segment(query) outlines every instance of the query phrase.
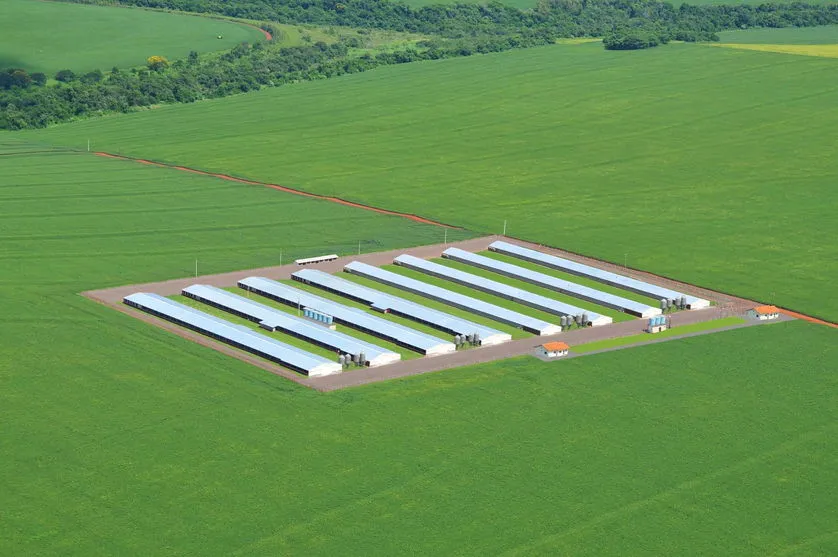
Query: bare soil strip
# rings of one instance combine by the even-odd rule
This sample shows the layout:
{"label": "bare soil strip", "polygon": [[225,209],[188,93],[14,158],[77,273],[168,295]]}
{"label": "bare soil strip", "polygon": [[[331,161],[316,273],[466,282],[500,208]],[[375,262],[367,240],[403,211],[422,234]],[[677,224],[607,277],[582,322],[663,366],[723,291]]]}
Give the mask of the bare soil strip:
{"label": "bare soil strip", "polygon": [[[154,283],[137,284],[101,290],[83,292],[84,296],[171,331],[183,337],[220,351],[319,391],[328,391],[386,380],[530,354],[538,345],[551,340],[562,340],[572,345],[639,334],[643,331],[646,320],[640,319],[599,327],[573,330],[550,336],[525,338],[498,345],[464,350],[450,355],[420,358],[379,367],[354,369],[338,375],[318,378],[310,378],[285,369],[270,362],[124,305],[122,301],[125,296],[138,292],[151,292],[166,296],[181,294],[182,289],[193,284],[205,284],[221,287],[233,287],[240,280],[249,276],[261,276],[277,280],[286,280],[301,267],[294,264],[178,279]],[[678,326],[713,320],[732,315],[740,315],[757,303],[638,271],[629,270],[571,253],[515,239],[515,243],[571,259],[630,274],[634,277],[715,301],[717,305],[707,309],[681,312],[672,315],[673,326]],[[317,264],[315,268],[331,273],[339,273],[350,261],[359,261],[378,266],[390,264],[396,256],[405,253],[427,259],[438,257],[447,247],[455,247],[474,252],[483,251],[502,236],[491,236],[457,242],[343,257],[331,262]]]}
{"label": "bare soil strip", "polygon": [[230,176],[225,174],[209,172],[182,166],[103,152],[95,152],[98,156],[127,161],[137,162],[143,164],[161,167],[213,177],[242,184],[262,186],[301,196],[328,201],[351,207],[372,211],[377,213],[406,218],[421,223],[453,229],[463,229],[459,227],[432,220],[413,214],[399,212],[349,201],[337,197],[320,195],[276,184],[256,181]]}
{"label": "bare soil strip", "polygon": [[802,314],[783,308],[778,308],[783,314],[793,318],[798,319],[804,320],[812,323],[826,326],[834,328],[838,328],[838,324],[826,321],[813,317]]}

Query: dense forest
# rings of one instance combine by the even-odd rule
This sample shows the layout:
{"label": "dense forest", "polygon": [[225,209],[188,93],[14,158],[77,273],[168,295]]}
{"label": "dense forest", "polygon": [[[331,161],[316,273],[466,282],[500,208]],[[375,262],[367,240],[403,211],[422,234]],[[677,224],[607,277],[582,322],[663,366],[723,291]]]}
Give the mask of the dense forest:
{"label": "dense forest", "polygon": [[558,37],[602,36],[620,26],[642,26],[648,24],[674,29],[709,32],[750,27],[814,26],[838,22],[838,5],[811,5],[803,3],[748,5],[715,5],[693,6],[684,3],[676,9],[671,3],[654,0],[540,0],[535,10],[523,10],[494,1],[484,4],[456,4],[433,5],[414,9],[402,3],[385,0],[67,0],[80,3],[116,4],[218,14],[235,17],[283,23],[306,23],[364,28],[373,28],[457,37],[493,34],[545,33]]}
{"label": "dense forest", "polygon": [[541,0],[534,10],[521,10],[498,3],[438,5],[416,9],[386,0],[126,0],[66,0],[79,3],[138,6],[217,14],[269,22],[318,24],[417,32],[435,37],[395,52],[361,53],[356,36],[335,43],[281,48],[272,43],[243,44],[223,54],[200,57],[197,53],[172,63],[152,56],[145,68],[98,70],[78,76],[69,68],[50,77],[18,68],[0,69],[0,129],[20,129],[38,127],[93,115],[127,111],[167,103],[182,103],[230,95],[297,81],[327,78],[371,69],[378,66],[485,53],[550,44],[563,37],[602,37],[606,49],[621,50],[648,48],[673,40],[692,41],[717,40],[716,31],[754,27],[809,26],[838,23],[838,5],[815,6],[803,3],[723,6],[679,6],[653,0]]}

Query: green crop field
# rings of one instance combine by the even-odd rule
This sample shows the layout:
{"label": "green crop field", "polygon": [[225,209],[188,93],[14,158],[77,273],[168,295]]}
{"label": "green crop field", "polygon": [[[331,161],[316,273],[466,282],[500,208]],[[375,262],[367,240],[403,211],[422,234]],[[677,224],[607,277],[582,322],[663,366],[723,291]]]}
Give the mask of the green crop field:
{"label": "green crop field", "polygon": [[[382,250],[443,241],[439,227],[254,186],[80,152],[90,140],[93,149],[177,163],[329,194],[458,224],[467,230],[447,230],[449,242],[501,230],[506,220],[509,233],[838,320],[838,302],[831,296],[838,267],[835,176],[834,60],[681,44],[646,51],[613,53],[592,44],[560,46],[398,67],[204,102],[74,123],[42,131],[0,135],[0,434],[1,555],[400,555],[718,555],[829,555],[838,553],[838,510],[832,494],[838,475],[838,330],[797,321],[750,327],[547,363],[530,356],[321,394],[77,295],[83,290],[188,276],[247,269],[312,255]],[[392,265],[391,270],[536,316],[540,312]],[[731,319],[663,332],[663,337],[742,321]],[[591,350],[629,342],[621,339],[581,347]],[[473,268],[460,267],[515,285],[516,281]],[[491,325],[492,321],[455,309],[456,314]],[[310,286],[294,285],[363,308]]]}
{"label": "green crop field", "polygon": [[91,138],[94,148],[231,173],[427,216],[482,232],[500,233],[506,219],[509,234],[549,244],[832,319],[838,319],[838,301],[828,293],[838,272],[838,227],[832,210],[838,196],[829,179],[838,172],[833,130],[838,126],[838,111],[833,110],[835,60],[680,44],[639,52],[608,52],[598,44],[538,48],[493,55],[383,68],[366,74],[291,86],[230,98],[60,126],[22,136],[81,148]]}
{"label": "green crop field", "polygon": [[752,29],[719,33],[720,43],[765,44],[838,44],[838,26],[822,26],[818,27],[767,29]]}
{"label": "green crop field", "polygon": [[98,69],[105,71],[115,67],[130,67],[144,64],[149,55],[161,55],[173,59],[186,57],[190,51],[206,52],[228,49],[244,41],[253,43],[262,39],[263,35],[259,30],[235,23],[200,17],[142,10],[60,3],[37,0],[2,0],[0,11],[0,68],[20,67],[32,72],[46,72],[49,76],[62,69],[70,69],[78,73]]}
{"label": "green crop field", "polygon": [[[829,488],[838,480],[838,381],[832,372],[838,353],[835,330],[799,323],[755,327],[547,365],[528,357],[322,395],[77,296],[81,289],[186,275],[198,256],[211,273],[272,263],[280,243],[291,257],[325,247],[345,252],[355,247],[341,243],[348,227],[383,241],[378,247],[433,241],[438,230],[397,219],[208,178],[6,141],[0,150],[2,215],[0,402],[5,430],[1,437],[2,554],[390,555],[399,554],[711,554],[762,555],[778,552],[828,554],[838,550],[834,527],[838,514]],[[324,226],[327,212],[343,225]]]}

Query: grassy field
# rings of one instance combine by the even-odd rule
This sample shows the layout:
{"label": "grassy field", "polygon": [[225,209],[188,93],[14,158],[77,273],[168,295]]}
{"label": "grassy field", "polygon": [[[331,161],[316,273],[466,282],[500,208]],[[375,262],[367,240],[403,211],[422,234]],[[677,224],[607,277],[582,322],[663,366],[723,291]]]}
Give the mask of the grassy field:
{"label": "grassy field", "polygon": [[361,75],[285,87],[232,98],[72,124],[24,135],[82,148],[89,137],[96,148],[232,173],[415,213],[485,232],[500,232],[506,219],[510,234],[623,263],[698,284],[778,304],[833,320],[838,319],[838,300],[827,295],[838,272],[838,249],[833,239],[838,231],[832,208],[837,196],[829,178],[838,172],[835,150],[838,113],[832,109],[835,86],[830,79],[834,61],[682,44],[639,52],[609,52],[595,44],[553,47],[381,69]]}
{"label": "grassy field", "polygon": [[809,28],[757,29],[720,33],[720,43],[709,43],[713,46],[765,52],[810,56],[828,57],[833,58],[838,57],[838,26],[825,26]]}
{"label": "grassy field", "polygon": [[830,44],[838,43],[838,25],[833,26],[827,26],[800,28],[756,29],[729,31],[719,33],[720,43],[749,44],[780,44],[803,45]]}
{"label": "grassy field", "polygon": [[761,44],[739,43],[714,43],[712,46],[724,48],[733,48],[743,50],[807,56],[812,56],[834,58],[838,57],[838,44],[823,45],[817,44],[804,44],[800,45],[788,44]]}
{"label": "grassy field", "polygon": [[837,331],[798,322],[751,328],[577,359],[555,366],[528,357],[321,395],[76,295],[80,290],[189,275],[197,257],[205,273],[262,266],[276,261],[280,246],[288,257],[355,249],[357,235],[377,249],[438,241],[439,230],[400,219],[194,175],[18,143],[0,135],[0,305],[0,399],[3,509],[0,554],[387,555],[402,554],[711,554],[760,555],[783,551],[824,555],[838,551],[834,527],[838,514],[830,489],[838,478],[838,380],[832,371],[838,355]]}
{"label": "grassy field", "polygon": [[39,71],[52,75],[60,69],[71,69],[78,73],[95,69],[108,70],[115,66],[128,67],[144,64],[147,57],[161,54],[171,59],[185,58],[190,51],[206,52],[228,49],[244,41],[253,43],[263,38],[261,31],[239,24],[200,17],[133,9],[67,4],[36,0],[2,0],[2,16],[0,20],[0,68],[21,67],[33,72]]}

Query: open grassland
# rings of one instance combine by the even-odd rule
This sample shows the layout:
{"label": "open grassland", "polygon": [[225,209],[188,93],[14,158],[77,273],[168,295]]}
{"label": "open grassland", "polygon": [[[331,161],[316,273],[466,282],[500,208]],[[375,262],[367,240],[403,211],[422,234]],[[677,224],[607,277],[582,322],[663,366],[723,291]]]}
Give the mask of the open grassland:
{"label": "open grassland", "polygon": [[813,56],[834,58],[838,57],[838,44],[823,45],[811,44],[798,45],[786,44],[758,44],[736,43],[714,43],[712,46],[745,50],[807,56]]}
{"label": "open grassland", "polygon": [[46,72],[49,76],[62,69],[70,69],[78,73],[95,69],[108,70],[115,66],[124,68],[140,65],[151,55],[161,55],[173,59],[186,57],[190,51],[206,52],[228,49],[244,41],[253,43],[263,39],[261,31],[240,24],[208,18],[135,9],[69,4],[36,0],[2,0],[0,11],[0,68],[20,67],[32,72]]}
{"label": "open grassland", "polygon": [[831,177],[838,173],[838,111],[833,110],[835,61],[681,44],[639,52],[609,52],[594,44],[543,48],[381,69],[367,74],[298,85],[219,100],[61,126],[23,135],[81,148],[90,137],[95,148],[236,174],[422,215],[485,232],[500,232],[505,218],[511,234],[753,298],[769,301],[833,320],[838,319],[838,299],[828,295],[838,271],[837,227],[833,207],[838,199]]}
{"label": "open grassland", "polygon": [[407,221],[198,176],[78,154],[34,153],[44,147],[15,144],[4,138],[0,146],[0,305],[0,410],[5,428],[0,440],[3,504],[0,555],[36,554],[357,555],[500,553],[597,555],[715,553],[762,555],[783,551],[828,554],[838,551],[834,528],[838,515],[831,488],[838,480],[838,379],[833,372],[838,350],[835,330],[797,322],[745,329],[550,364],[529,357],[322,395],[76,295],[84,289],[189,275],[197,256],[205,273],[273,264],[282,245],[287,257],[356,249],[354,236],[374,238],[380,248],[437,241],[438,230]]}
{"label": "open grassland", "polygon": [[719,33],[720,43],[759,44],[781,44],[800,45],[831,44],[838,43],[838,25],[800,28],[756,29],[729,31]]}
{"label": "open grassland", "polygon": [[838,26],[823,26],[807,28],[758,29],[724,32],[720,34],[720,42],[708,44],[718,47],[809,56],[817,56],[834,58],[838,56]]}

